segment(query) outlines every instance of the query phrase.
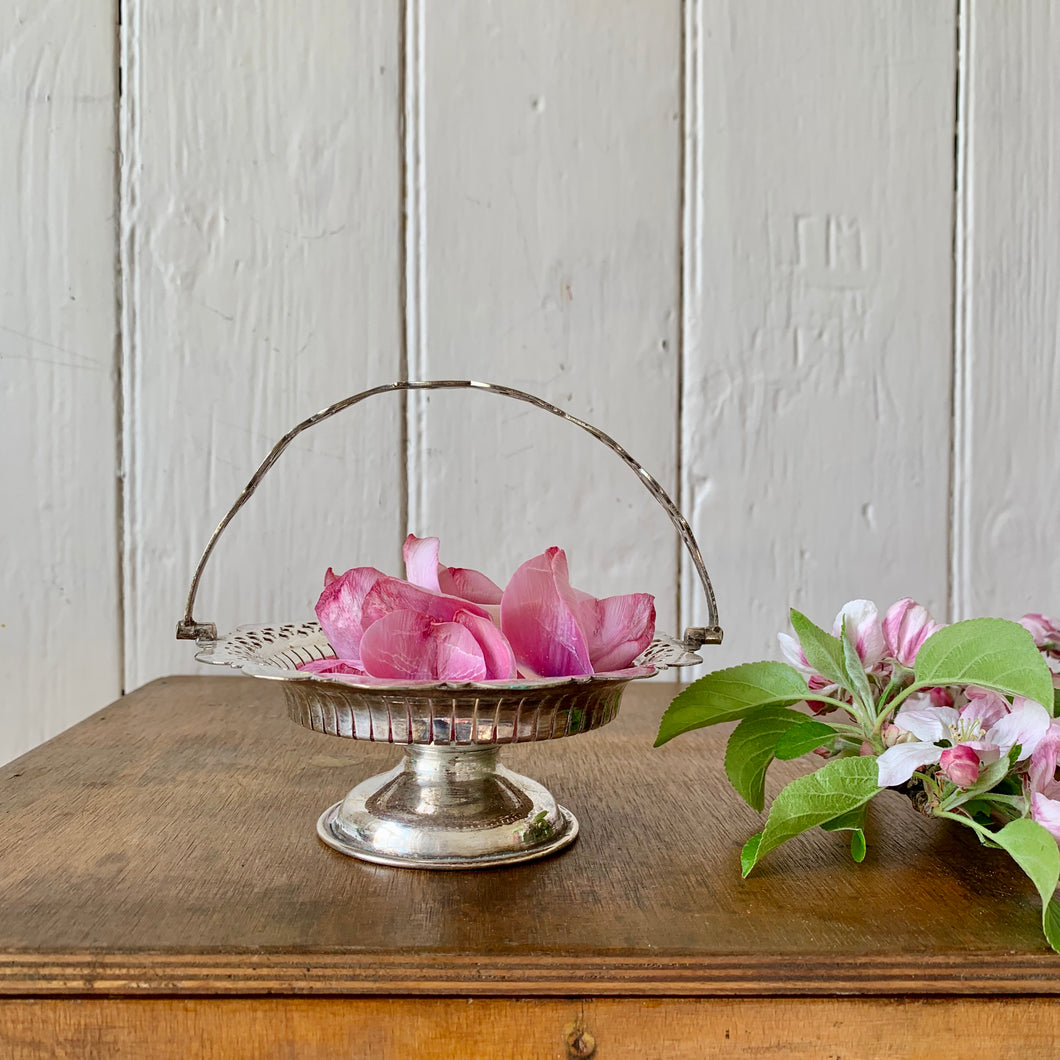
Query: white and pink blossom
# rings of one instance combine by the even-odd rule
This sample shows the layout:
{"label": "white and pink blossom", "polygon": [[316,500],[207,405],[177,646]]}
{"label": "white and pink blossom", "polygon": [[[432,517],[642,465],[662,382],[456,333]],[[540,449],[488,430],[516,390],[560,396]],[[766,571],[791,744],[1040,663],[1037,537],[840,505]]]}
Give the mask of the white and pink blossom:
{"label": "white and pink blossom", "polygon": [[999,694],[980,689],[970,689],[971,696],[967,705],[959,711],[952,707],[933,706],[927,696],[902,706],[892,723],[915,737],[914,741],[897,743],[884,751],[878,758],[879,782],[882,787],[891,787],[905,783],[920,767],[939,763],[948,743],[953,748],[966,747],[974,751],[981,765],[993,762],[1019,744],[1020,750],[1019,761],[1029,758],[1046,735],[1051,723],[1050,715],[1040,703],[1016,696],[1011,705]]}
{"label": "white and pink blossom", "polygon": [[1030,794],[1030,814],[1032,819],[1047,829],[1060,844],[1060,783],[1053,781],[1042,791],[1035,791]]}
{"label": "white and pink blossom", "polygon": [[1027,613],[1019,620],[1019,624],[1031,634],[1036,646],[1043,650],[1050,651],[1060,651],[1060,630],[1055,619],[1039,613]]}
{"label": "white and pink blossom", "polygon": [[[855,648],[862,664],[867,672],[879,671],[886,647],[876,604],[866,600],[854,600],[845,604],[836,617],[833,627],[833,635],[838,638],[845,627],[846,635]],[[786,633],[778,633],[778,639],[783,656],[790,665],[811,679],[811,689],[815,678],[819,689],[835,687],[820,676],[808,661],[800,640],[796,636]]]}
{"label": "white and pink blossom", "polygon": [[1018,621],[1030,634],[1052,673],[1054,688],[1060,689],[1060,630],[1055,619],[1039,613],[1027,613]]}

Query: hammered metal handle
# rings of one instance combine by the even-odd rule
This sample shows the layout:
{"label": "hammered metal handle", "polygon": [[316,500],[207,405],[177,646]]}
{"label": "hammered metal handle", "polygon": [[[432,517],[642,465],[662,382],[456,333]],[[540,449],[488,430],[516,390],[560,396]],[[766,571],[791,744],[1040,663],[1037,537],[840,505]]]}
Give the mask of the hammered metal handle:
{"label": "hammered metal handle", "polygon": [[176,634],[178,640],[217,640],[216,624],[198,622],[193,617],[193,608],[202,574],[217,541],[234,517],[250,498],[263,478],[294,439],[305,430],[369,398],[382,393],[437,389],[474,389],[516,399],[533,405],[577,425],[613,451],[636,473],[644,485],[667,513],[687,549],[701,581],[708,604],[708,626],[685,629],[683,644],[690,652],[707,643],[716,644],[722,641],[723,632],[718,622],[715,597],[698,544],[686,519],[655,478],[612,438],[597,428],[538,397],[507,386],[467,380],[441,380],[437,381],[402,381],[369,389],[344,399],[303,420],[281,438],[262,462],[231,508],[216,528],[201,556],[190,585],[183,619],[178,624]]}

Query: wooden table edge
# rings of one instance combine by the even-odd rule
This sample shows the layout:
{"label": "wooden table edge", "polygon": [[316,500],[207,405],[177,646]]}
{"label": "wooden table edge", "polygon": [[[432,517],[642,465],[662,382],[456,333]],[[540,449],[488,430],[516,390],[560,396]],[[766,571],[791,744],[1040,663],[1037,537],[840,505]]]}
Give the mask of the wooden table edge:
{"label": "wooden table edge", "polygon": [[461,954],[348,954],[264,953],[256,951],[244,953],[0,953],[0,997],[69,996],[289,996],[553,997],[592,996],[657,998],[664,997],[988,996],[993,995],[1060,996],[1060,984],[1051,955],[995,954],[880,957],[827,957],[808,955],[700,958],[584,957],[530,956],[484,960]]}

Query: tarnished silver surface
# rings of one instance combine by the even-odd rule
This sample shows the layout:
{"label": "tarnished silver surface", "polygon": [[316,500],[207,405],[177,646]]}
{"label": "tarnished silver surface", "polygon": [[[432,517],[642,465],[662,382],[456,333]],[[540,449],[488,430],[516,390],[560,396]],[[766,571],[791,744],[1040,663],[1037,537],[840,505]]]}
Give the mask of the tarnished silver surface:
{"label": "tarnished silver surface", "polygon": [[[531,681],[389,685],[357,685],[325,675],[302,673],[297,666],[334,655],[316,621],[272,626],[244,626],[202,646],[196,657],[205,662],[233,666],[248,674],[281,682],[291,718],[311,730],[335,736],[405,745],[405,758],[397,768],[363,782],[321,816],[316,827],[321,840],[341,853],[379,864],[430,869],[490,867],[538,858],[562,849],[577,836],[578,821],[541,785],[497,763],[501,744],[556,739],[600,727],[616,717],[623,689],[636,677],[599,675]],[[656,671],[646,665],[639,676],[649,677]],[[664,655],[675,650],[664,644],[658,650]]]}
{"label": "tarnished silver surface", "polygon": [[305,727],[332,736],[411,745],[490,745],[539,741],[566,737],[601,727],[617,715],[621,695],[629,680],[569,682],[556,687],[446,688],[363,689],[298,681],[283,684],[290,718]]}
{"label": "tarnished silver surface", "polygon": [[317,833],[325,843],[344,854],[380,864],[433,869],[455,869],[509,864],[543,856],[567,846],[577,836],[578,824],[572,813],[557,804],[545,787],[498,764],[498,747],[417,746],[408,748],[403,762],[389,772],[370,778],[353,789],[342,802],[330,807],[318,820]]}
{"label": "tarnished silver surface", "polygon": [[[530,681],[459,683],[426,682],[406,685],[358,684],[328,676],[301,672],[296,667],[313,659],[330,658],[334,654],[317,622],[271,626],[241,626],[222,638],[203,646],[196,656],[200,661],[233,666],[252,676],[281,681],[290,717],[305,727],[321,733],[353,739],[419,745],[481,745],[536,741],[565,737],[603,726],[617,714],[620,695],[633,676],[594,675]],[[646,666],[638,678],[651,676],[654,671]]]}

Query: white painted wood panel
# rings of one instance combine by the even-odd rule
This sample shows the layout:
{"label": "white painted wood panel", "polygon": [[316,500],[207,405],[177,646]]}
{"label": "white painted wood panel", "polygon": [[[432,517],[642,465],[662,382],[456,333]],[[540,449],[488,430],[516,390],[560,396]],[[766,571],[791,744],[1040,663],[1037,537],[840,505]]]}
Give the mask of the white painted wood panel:
{"label": "white painted wood panel", "polygon": [[[410,3],[410,100],[422,165],[412,194],[424,268],[411,272],[412,374],[500,381],[537,394],[608,431],[673,492],[676,484],[677,446],[680,154],[680,3],[667,2],[416,3]],[[444,562],[481,567],[503,584],[517,564],[555,543],[567,549],[573,584],[599,595],[635,591],[656,593],[660,628],[674,630],[677,538],[665,515],[627,467],[589,436],[539,410],[471,392],[432,395],[410,424],[410,476],[423,486],[410,497],[410,523],[415,532],[440,535]]]}
{"label": "white painted wood panel", "polygon": [[[402,376],[481,377],[534,391],[609,431],[681,498],[713,574],[728,638],[712,664],[772,655],[790,603],[826,622],[848,597],[918,595],[941,616],[1060,609],[1060,567],[1050,534],[1060,515],[1052,480],[1053,410],[1060,395],[1060,74],[1060,12],[1046,0],[896,0],[889,2],[729,0],[341,3],[125,3],[120,173],[116,156],[116,3],[13,5],[0,0],[0,156],[8,165],[0,216],[0,461],[9,504],[0,518],[0,760],[20,752],[154,675],[200,669],[172,634],[195,561],[211,530],[274,441],[296,421],[342,395]],[[660,626],[673,630],[706,617],[696,584],[682,571],[683,622],[677,623],[678,544],[664,515],[623,465],[585,435],[539,411],[478,394],[441,394],[419,402],[380,398],[302,439],[228,531],[204,582],[198,616],[221,624],[309,614],[325,565],[397,567],[404,526],[442,536],[445,561],[480,566],[502,580],[519,561],[555,542],[569,551],[575,583],[598,594],[646,589],[658,595]],[[961,42],[959,167],[953,162],[958,28]],[[121,526],[116,476],[123,447],[127,472]],[[29,644],[54,663],[27,666]],[[118,564],[124,555],[124,631]]]}
{"label": "white painted wood panel", "polygon": [[968,113],[965,186],[967,215],[962,296],[966,382],[959,407],[965,443],[960,468],[964,502],[958,510],[961,551],[957,568],[962,612],[1016,617],[1028,610],[1060,614],[1060,557],[1056,529],[1060,522],[1060,491],[1057,487],[1057,411],[1060,406],[1060,66],[1060,7],[1044,0],[1015,3],[977,1],[968,5]]}
{"label": "white painted wood panel", "polygon": [[828,625],[843,601],[865,595],[884,605],[908,593],[946,616],[952,329],[952,241],[955,5],[921,0],[877,4],[824,0],[788,5],[764,1],[689,0],[686,60],[689,66],[685,309],[684,490],[716,584],[727,638],[712,663],[776,657],[775,632],[785,628],[790,604]]}
{"label": "white painted wood panel", "polygon": [[[128,689],[165,672],[197,672],[192,645],[173,641],[193,566],[211,531],[274,442],[303,417],[359,389],[400,378],[402,358],[401,281],[400,24],[398,4],[326,2],[295,6],[279,0],[244,0],[223,4],[136,1],[126,12],[125,43],[130,99],[125,132],[126,438],[130,453],[126,517],[126,680]],[[396,565],[402,534],[402,408],[398,399],[378,399],[309,433],[284,457],[222,539],[204,581],[196,616],[228,629],[236,623],[310,616],[326,566]]]}
{"label": "white painted wood panel", "polygon": [[6,761],[108,703],[120,690],[120,644],[118,611],[117,462],[115,383],[117,305],[115,285],[116,5],[112,0],[73,0],[45,5],[4,2],[0,2],[0,152],[4,177],[0,204],[0,468],[5,503],[0,510],[0,761]]}

